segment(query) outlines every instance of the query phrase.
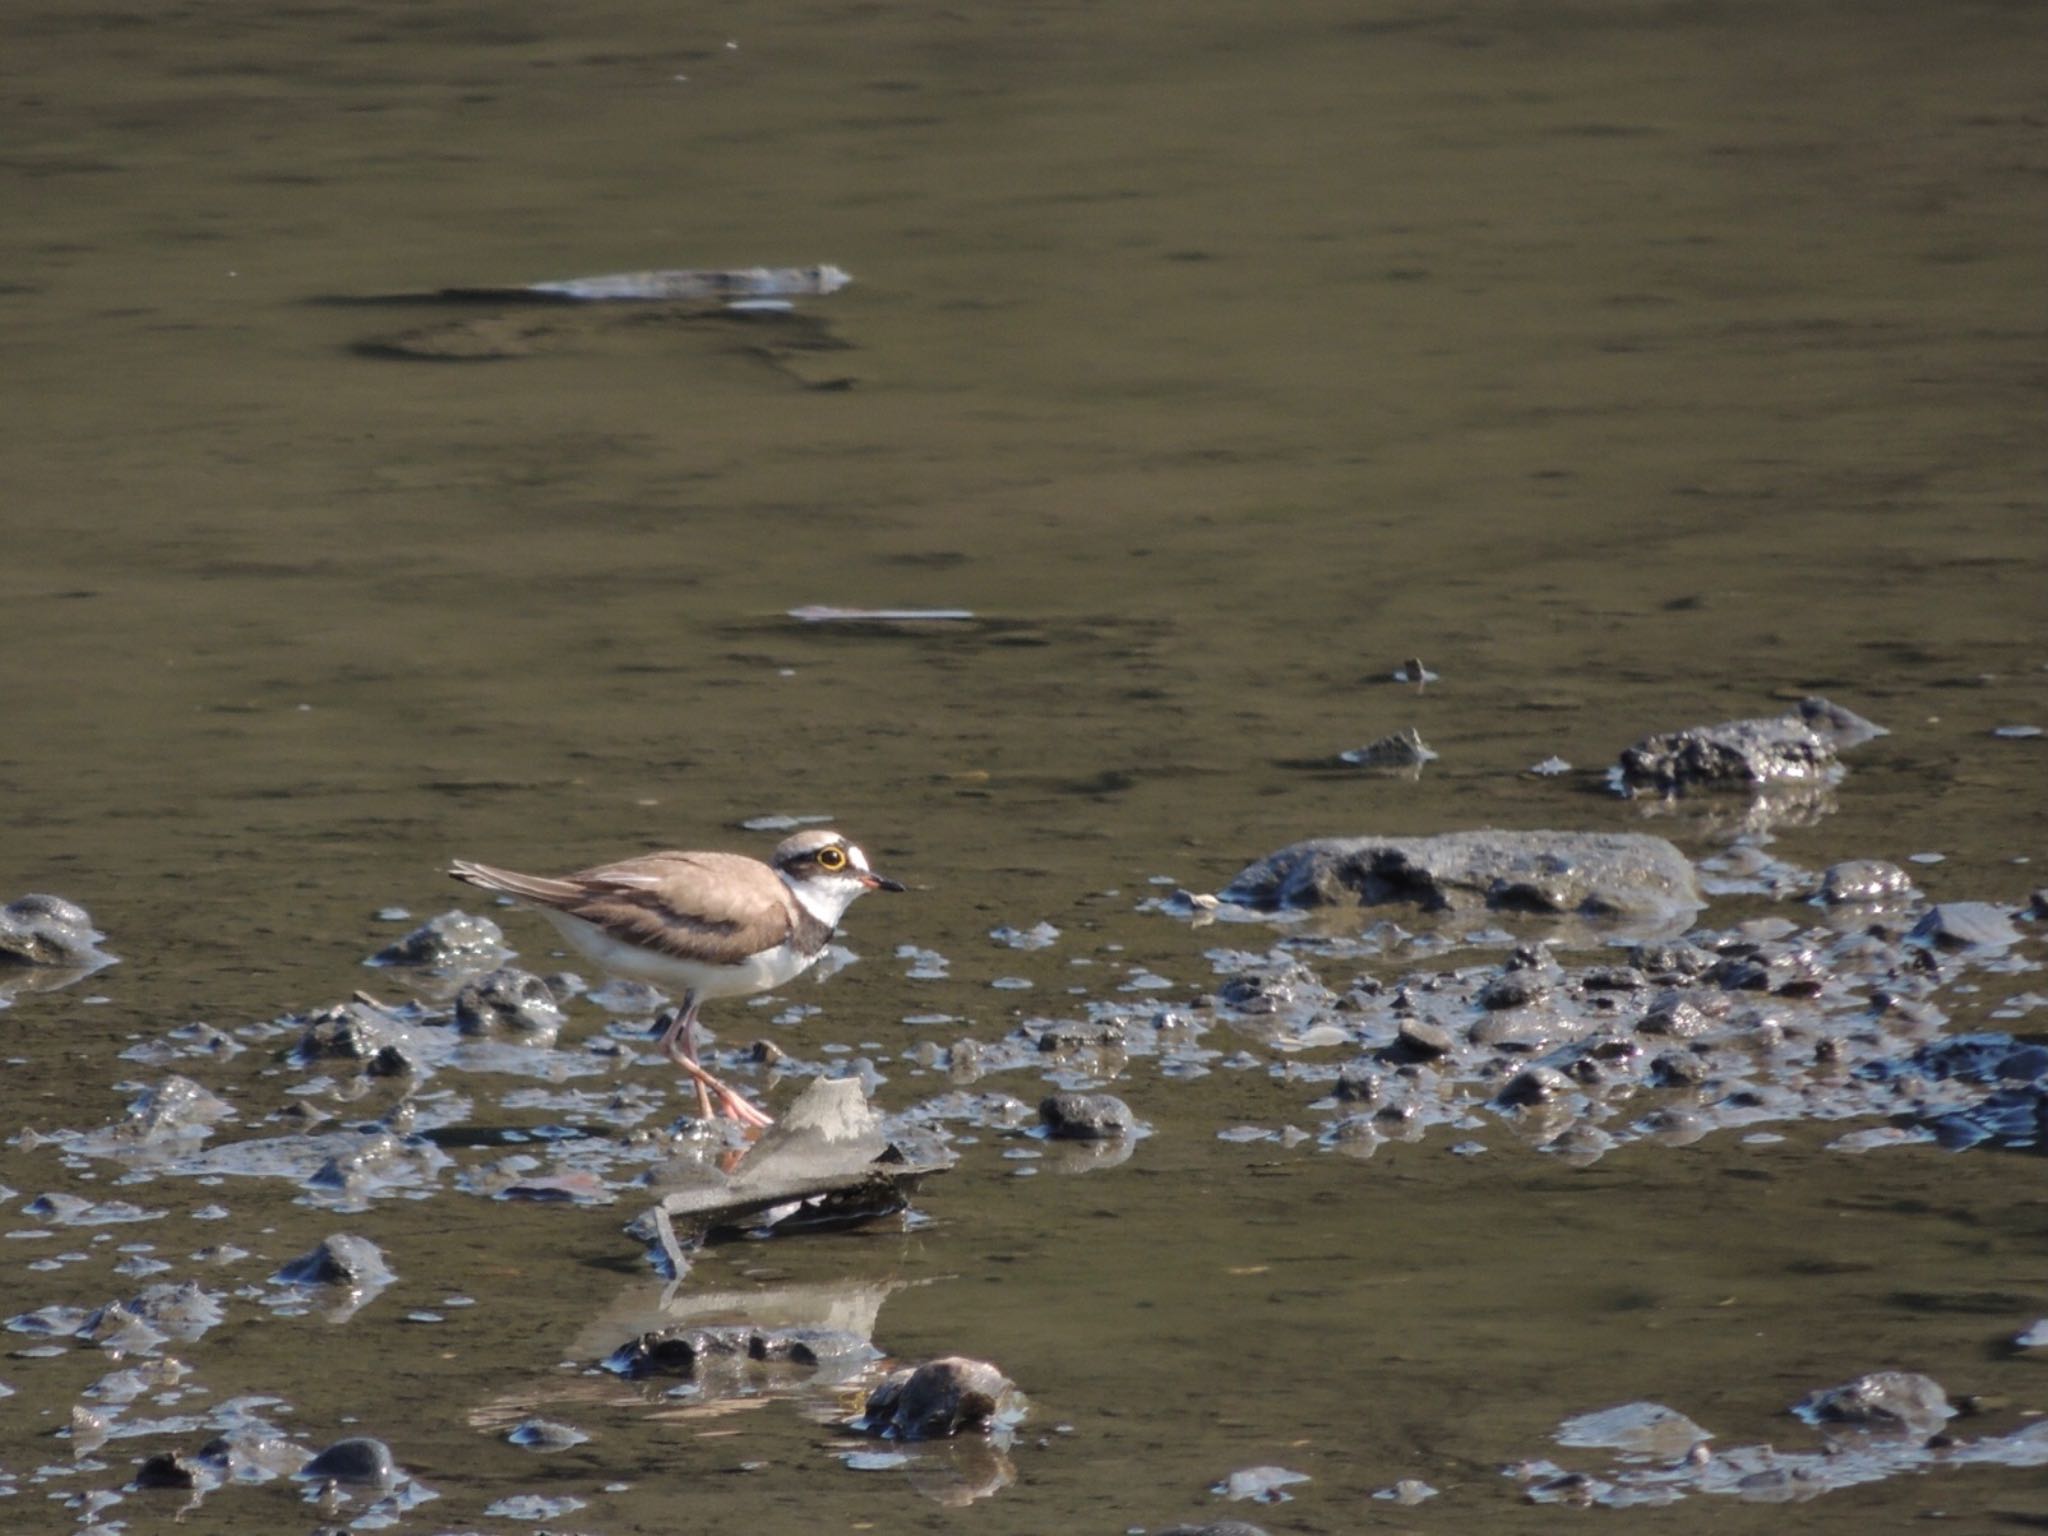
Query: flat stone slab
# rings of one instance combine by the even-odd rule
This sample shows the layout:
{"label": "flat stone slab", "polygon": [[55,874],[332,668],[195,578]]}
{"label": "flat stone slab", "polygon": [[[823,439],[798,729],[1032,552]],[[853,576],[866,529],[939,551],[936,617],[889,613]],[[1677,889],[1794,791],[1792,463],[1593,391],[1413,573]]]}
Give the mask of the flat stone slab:
{"label": "flat stone slab", "polygon": [[1487,830],[1416,837],[1364,836],[1314,839],[1285,847],[1244,868],[1219,895],[1222,900],[1262,910],[1408,903],[1426,912],[1508,912],[1628,921],[1655,926],[1687,922],[1704,904],[1691,863],[1667,840],[1646,834]]}
{"label": "flat stone slab", "polygon": [[679,1232],[701,1237],[710,1233],[775,1227],[787,1231],[851,1224],[902,1210],[924,1178],[953,1166],[951,1153],[911,1150],[888,1140],[857,1079],[815,1080],[730,1172],[713,1165],[690,1169],[679,1185],[664,1192],[657,1207]]}

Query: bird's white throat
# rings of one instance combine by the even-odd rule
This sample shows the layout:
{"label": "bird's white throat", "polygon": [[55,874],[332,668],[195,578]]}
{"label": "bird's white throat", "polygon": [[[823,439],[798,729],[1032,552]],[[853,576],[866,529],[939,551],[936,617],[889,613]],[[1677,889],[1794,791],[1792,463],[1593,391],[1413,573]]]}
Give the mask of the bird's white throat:
{"label": "bird's white throat", "polygon": [[803,879],[794,879],[778,871],[797,902],[813,917],[828,928],[835,928],[853,901],[865,893],[869,886],[856,878],[821,875]]}

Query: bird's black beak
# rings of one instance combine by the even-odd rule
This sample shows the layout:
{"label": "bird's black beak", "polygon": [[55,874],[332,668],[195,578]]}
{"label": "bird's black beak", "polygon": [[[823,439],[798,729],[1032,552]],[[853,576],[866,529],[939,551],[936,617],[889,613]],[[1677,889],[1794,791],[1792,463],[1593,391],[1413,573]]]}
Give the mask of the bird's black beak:
{"label": "bird's black beak", "polygon": [[863,883],[866,888],[897,892],[903,892],[908,888],[901,882],[869,872],[864,872],[861,877]]}

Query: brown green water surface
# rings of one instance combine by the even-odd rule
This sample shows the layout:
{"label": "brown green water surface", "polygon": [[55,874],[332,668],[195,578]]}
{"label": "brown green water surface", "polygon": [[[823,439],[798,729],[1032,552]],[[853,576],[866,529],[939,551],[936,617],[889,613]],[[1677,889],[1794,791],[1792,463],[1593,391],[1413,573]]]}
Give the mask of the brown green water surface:
{"label": "brown green water surface", "polygon": [[[827,812],[916,893],[862,903],[845,930],[864,962],[793,999],[823,1005],[788,1044],[871,1046],[891,1109],[927,1092],[901,1060],[934,1010],[987,1037],[1142,963],[1193,996],[1218,936],[1134,910],[1153,876],[1211,890],[1249,858],[1308,834],[1645,825],[1595,780],[1637,736],[1828,694],[1894,731],[1856,755],[1834,815],[1778,837],[1793,864],[1943,853],[1913,873],[1932,896],[2016,902],[2048,876],[2043,744],[1989,732],[2048,719],[2048,316],[2048,29],[2032,4],[1580,3],[1012,6],[18,4],[0,18],[0,519],[2,898],[51,889],[89,906],[121,966],[0,1011],[13,1122],[93,1127],[157,1072],[119,1053],[190,1019],[229,1029],[387,984],[358,963],[395,933],[378,908],[445,909],[451,853],[546,870],[659,846],[766,848],[744,817]],[[902,1470],[850,1471],[786,1402],[695,1420],[574,1397],[577,1335],[648,1277],[612,1211],[507,1206],[451,1192],[337,1218],[270,1184],[120,1188],[16,1143],[0,1154],[9,1207],[49,1189],[172,1209],[141,1236],[168,1258],[233,1241],[260,1274],[336,1229],[377,1240],[401,1281],[344,1326],[241,1307],[188,1354],[208,1398],[273,1394],[306,1444],[371,1433],[439,1495],[398,1529],[526,1530],[484,1508],[520,1491],[586,1499],[552,1529],[1119,1531],[1235,1512],[1279,1530],[1868,1530],[1941,1509],[1979,1531],[2048,1517],[2038,1473],[1964,1467],[1761,1508],[1722,1498],[1617,1514],[1525,1506],[1501,1465],[1546,1454],[1564,1416],[1652,1397],[1737,1443],[1811,1441],[1782,1411],[1805,1391],[1892,1366],[2026,1410],[2048,1410],[2048,1375],[1999,1343],[2048,1312],[2048,1209],[2034,1158],[1913,1148],[1850,1158],[1809,1126],[1774,1144],[1638,1145],[1579,1174],[1492,1125],[1472,1159],[1434,1138],[1362,1160],[1215,1133],[1312,1122],[1305,1091],[1249,1070],[1171,1082],[1142,1061],[1114,1086],[1156,1130],[1119,1168],[1026,1178],[987,1140],[926,1194],[918,1231],[717,1249],[692,1285],[903,1282],[876,1328],[891,1354],[988,1356],[1031,1395],[1010,1487],[962,1510],[925,1498]],[[310,301],[638,268],[840,264],[856,284],[806,305],[843,341],[811,389],[702,323],[553,311],[532,355],[466,363],[393,360],[358,343],[480,313]],[[6,1528],[76,1530],[58,1495],[119,1485],[155,1440],[111,1441],[103,1470],[36,1481],[80,1388],[113,1365],[88,1349],[0,1363]],[[0,1311],[97,1304],[131,1290],[87,1231],[0,1243]],[[322,1515],[276,1486],[217,1492],[194,1518],[221,1532],[311,1529]],[[980,623],[884,633],[794,623],[786,610],[816,604],[970,607]],[[1411,724],[1443,755],[1414,783],[1304,767]],[[595,1438],[548,1459],[503,1444],[506,1403],[577,1422]],[[270,1047],[193,1074],[263,1115],[281,1101]],[[1309,1473],[1288,1505],[1225,1506],[1207,1485],[1258,1463]],[[1050,919],[1064,937],[1037,956],[995,948],[986,931]],[[176,1496],[148,1493],[105,1511],[135,1532],[166,1528]],[[951,980],[906,980],[898,943],[949,956]],[[1415,1510],[1368,1497],[1404,1475],[1444,1491]],[[540,924],[506,916],[527,965],[551,965]],[[1420,696],[1385,680],[1411,654],[1443,675]],[[1698,855],[1714,845],[1682,818],[1648,824]],[[1556,752],[1578,775],[1521,774]]]}

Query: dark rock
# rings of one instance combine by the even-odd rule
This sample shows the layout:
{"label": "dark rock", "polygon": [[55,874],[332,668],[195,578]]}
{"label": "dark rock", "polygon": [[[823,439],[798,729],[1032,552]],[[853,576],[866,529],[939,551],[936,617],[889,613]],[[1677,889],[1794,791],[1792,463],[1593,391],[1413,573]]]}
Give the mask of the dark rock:
{"label": "dark rock", "polygon": [[1377,1074],[1361,1066],[1353,1065],[1341,1068],[1333,1091],[1335,1097],[1342,1102],[1374,1102],[1382,1095],[1384,1085]]}
{"label": "dark rock", "polygon": [[1868,1374],[1838,1387],[1812,1392],[1792,1408],[1795,1415],[1810,1423],[1843,1423],[1895,1429],[1925,1435],[1938,1430],[1955,1412],[1945,1391],[1930,1378],[1914,1373],[1887,1371]]}
{"label": "dark rock", "polygon": [[512,1036],[528,1043],[552,1044],[566,1019],[549,986],[540,977],[509,966],[491,970],[465,984],[456,995],[454,1016],[457,1029],[465,1035]]}
{"label": "dark rock", "polygon": [[1132,1112],[1122,1100],[1112,1095],[1064,1092],[1045,1098],[1039,1105],[1040,1119],[1050,1137],[1057,1139],[1086,1140],[1111,1140],[1130,1135],[1137,1126]]}
{"label": "dark rock", "polygon": [[864,1336],[850,1331],[810,1327],[761,1328],[744,1325],[684,1325],[648,1332],[622,1345],[602,1362],[604,1368],[633,1380],[657,1375],[698,1379],[711,1364],[729,1366],[745,1362],[792,1365],[809,1369],[874,1358],[876,1351]]}
{"label": "dark rock", "polygon": [[869,1434],[900,1440],[920,1440],[949,1437],[967,1431],[987,1433],[1014,1393],[1014,1386],[994,1365],[954,1355],[897,1371],[872,1391],[857,1426]]}
{"label": "dark rock", "polygon": [[1710,1070],[1704,1058],[1687,1051],[1665,1051],[1652,1058],[1649,1064],[1651,1081],[1660,1086],[1695,1086],[1705,1081],[1710,1074]]}
{"label": "dark rock", "polygon": [[1250,1016],[1268,1015],[1299,1006],[1322,1006],[1330,1001],[1331,995],[1311,970],[1299,963],[1289,963],[1255,973],[1231,977],[1217,992],[1217,1002],[1237,1013]]}
{"label": "dark rock", "polygon": [[1914,889],[1910,877],[1897,865],[1883,860],[1848,860],[1831,866],[1824,872],[1819,898],[1826,905],[1870,905],[1896,903],[1911,898]]}
{"label": "dark rock", "polygon": [[1695,1039],[1712,1032],[1716,1023],[1694,1004],[1680,996],[1667,992],[1660,995],[1651,1008],[1636,1026],[1639,1033],[1685,1040]]}
{"label": "dark rock", "polygon": [[370,963],[381,966],[404,966],[438,970],[475,969],[495,964],[509,953],[500,928],[491,920],[455,909],[435,917],[377,953]]}
{"label": "dark rock", "polygon": [[1712,969],[1719,957],[1702,947],[1682,940],[1669,943],[1633,946],[1630,952],[1631,964],[1654,981],[1661,983],[1696,979]]}
{"label": "dark rock", "polygon": [[1449,1032],[1441,1027],[1421,1019],[1405,1018],[1400,1023],[1395,1040],[1381,1051],[1382,1059],[1392,1062],[1423,1062],[1436,1060],[1450,1054],[1454,1048],[1454,1042]]}
{"label": "dark rock", "polygon": [[1940,904],[1930,909],[1911,930],[1910,937],[1945,951],[1954,951],[1977,947],[2002,948],[2017,943],[2021,936],[2005,910],[1985,902],[1961,901]]}
{"label": "dark rock", "polygon": [[1546,997],[1562,980],[1562,970],[1546,947],[1518,947],[1503,966],[1501,972],[1483,985],[1476,998],[1480,1005],[1489,1010],[1502,1010],[1525,1007]]}
{"label": "dark rock", "polygon": [[324,1008],[308,1016],[294,1052],[302,1062],[326,1059],[369,1061],[388,1046],[397,1045],[404,1033],[390,1018],[362,1004],[350,1003]]}
{"label": "dark rock", "polygon": [[1769,990],[1772,984],[1772,974],[1768,964],[1752,955],[1729,955],[1723,957],[1715,966],[1707,978],[1712,984],[1729,991],[1756,991]]}
{"label": "dark rock", "polygon": [[1581,978],[1580,985],[1586,992],[1615,992],[1639,990],[1648,984],[1641,972],[1631,967],[1603,967],[1587,971]]}
{"label": "dark rock", "polygon": [[605,1369],[633,1380],[656,1375],[688,1378],[695,1376],[707,1361],[716,1358],[738,1359],[747,1357],[752,1329],[738,1325],[729,1327],[687,1326],[650,1331],[619,1347],[602,1362]]}
{"label": "dark rock", "polygon": [[1243,869],[1222,894],[1225,900],[1261,909],[1408,902],[1430,911],[1501,911],[1654,921],[1659,925],[1686,920],[1703,905],[1690,863],[1665,839],[1638,834],[1487,831],[1409,838],[1356,837],[1318,839],[1286,847]]}
{"label": "dark rock", "polygon": [[45,894],[27,894],[0,908],[0,964],[68,968],[95,966],[109,958],[95,947],[104,936],[93,929],[89,912],[64,898]]}
{"label": "dark rock", "polygon": [[1467,1037],[1475,1045],[1500,1053],[1532,1054],[1548,1047],[1565,1028],[1562,1021],[1546,1010],[1528,1009],[1487,1010],[1471,1027]]}
{"label": "dark rock", "polygon": [[1518,1073],[1501,1089],[1497,1101],[1504,1105],[1522,1107],[1546,1103],[1574,1090],[1574,1082],[1564,1074],[1547,1066],[1533,1066]]}
{"label": "dark rock", "polygon": [[1125,1043],[1124,1030],[1114,1023],[1081,1021],[1047,1021],[1037,1032],[1037,1049],[1048,1054],[1065,1053],[1091,1049],[1104,1050],[1122,1049]]}
{"label": "dark rock", "polygon": [[306,1479],[373,1487],[386,1490],[396,1487],[404,1477],[387,1444],[374,1438],[358,1437],[337,1441],[313,1456],[301,1469],[298,1475]]}
{"label": "dark rock", "polygon": [[193,1489],[201,1486],[204,1479],[202,1467],[181,1452],[160,1452],[148,1456],[139,1466],[133,1481],[137,1489]]}
{"label": "dark rock", "polygon": [[298,1285],[383,1286],[394,1278],[378,1246],[366,1239],[347,1234],[332,1234],[315,1248],[282,1266],[272,1278],[279,1283]]}

